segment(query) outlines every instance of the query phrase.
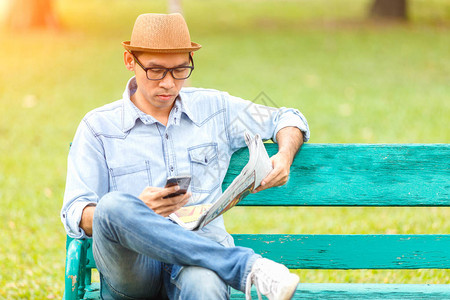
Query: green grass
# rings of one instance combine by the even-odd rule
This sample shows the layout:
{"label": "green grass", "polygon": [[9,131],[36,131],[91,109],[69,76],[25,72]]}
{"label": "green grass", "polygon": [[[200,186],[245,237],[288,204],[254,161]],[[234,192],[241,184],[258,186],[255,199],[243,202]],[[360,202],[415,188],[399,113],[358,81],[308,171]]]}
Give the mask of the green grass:
{"label": "green grass", "polygon": [[[450,53],[450,4],[446,0],[411,1],[411,22],[407,24],[374,24],[363,20],[369,1],[346,0],[322,1],[217,0],[209,1],[183,1],[186,18],[190,26],[192,39],[205,47],[195,54],[196,68],[190,85],[220,89],[247,99],[253,99],[263,91],[276,105],[297,107],[306,115],[310,123],[313,143],[450,143],[447,118],[450,114]],[[58,2],[58,11],[65,29],[56,33],[36,32],[16,33],[0,30],[0,154],[0,267],[0,299],[50,299],[62,297],[63,286],[65,233],[59,218],[65,179],[67,151],[79,122],[86,111],[120,98],[126,81],[132,75],[123,68],[121,41],[129,39],[135,17],[142,12],[165,12],[165,1],[73,1],[62,0]],[[370,208],[328,208],[270,209],[270,214],[258,208],[237,208],[225,216],[230,232],[353,233],[448,233],[450,229],[450,211],[446,208],[396,208],[392,209]],[[369,282],[450,283],[450,271],[299,271],[303,282]]]}

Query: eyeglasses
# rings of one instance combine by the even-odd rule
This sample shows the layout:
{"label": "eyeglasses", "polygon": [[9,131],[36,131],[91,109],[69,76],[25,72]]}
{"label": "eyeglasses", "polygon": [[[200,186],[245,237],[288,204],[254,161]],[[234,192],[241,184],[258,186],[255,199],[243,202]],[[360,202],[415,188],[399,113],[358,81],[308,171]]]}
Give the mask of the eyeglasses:
{"label": "eyeglasses", "polygon": [[191,55],[189,52],[189,59],[192,64],[191,66],[183,66],[172,68],[156,67],[152,67],[148,68],[144,67],[142,63],[138,60],[134,54],[130,52],[133,57],[135,61],[146,73],[147,79],[155,81],[161,80],[166,76],[169,71],[175,80],[181,80],[189,78],[194,68],[194,63]]}

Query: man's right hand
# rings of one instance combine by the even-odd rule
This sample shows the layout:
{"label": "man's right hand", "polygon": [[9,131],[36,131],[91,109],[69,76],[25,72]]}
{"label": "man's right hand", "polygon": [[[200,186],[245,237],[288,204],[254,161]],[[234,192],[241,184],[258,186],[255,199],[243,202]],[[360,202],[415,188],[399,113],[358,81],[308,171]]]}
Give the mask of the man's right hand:
{"label": "man's right hand", "polygon": [[166,217],[172,213],[176,211],[187,203],[191,195],[189,192],[185,194],[168,198],[163,198],[166,196],[175,192],[179,189],[179,185],[166,188],[154,187],[149,187],[145,188],[138,198],[142,200],[146,205],[156,213],[164,217]]}
{"label": "man's right hand", "polygon": [[79,226],[81,228],[84,230],[86,235],[90,237],[92,236],[93,216],[94,216],[95,206],[87,205],[83,210],[82,215]]}

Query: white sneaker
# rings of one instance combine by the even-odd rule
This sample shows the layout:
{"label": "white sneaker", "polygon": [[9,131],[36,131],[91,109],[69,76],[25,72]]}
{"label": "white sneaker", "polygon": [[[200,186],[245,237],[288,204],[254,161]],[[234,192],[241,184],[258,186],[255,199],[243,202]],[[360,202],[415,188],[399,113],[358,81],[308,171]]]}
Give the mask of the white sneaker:
{"label": "white sneaker", "polygon": [[251,290],[252,284],[255,284],[257,291],[259,300],[261,300],[261,294],[266,296],[270,300],[286,300],[291,299],[299,282],[299,278],[296,274],[290,273],[289,269],[283,265],[268,259],[260,258],[255,261],[252,267],[251,271],[247,277],[246,288],[246,299],[251,300]]}

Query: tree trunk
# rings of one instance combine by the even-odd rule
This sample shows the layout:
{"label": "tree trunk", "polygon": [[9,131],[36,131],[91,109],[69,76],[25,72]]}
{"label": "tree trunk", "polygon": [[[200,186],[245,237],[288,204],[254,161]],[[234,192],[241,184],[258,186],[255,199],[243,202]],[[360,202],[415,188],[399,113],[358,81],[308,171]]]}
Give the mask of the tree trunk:
{"label": "tree trunk", "polygon": [[168,12],[171,13],[178,13],[183,14],[182,9],[181,0],[168,0]]}
{"label": "tree trunk", "polygon": [[59,23],[54,12],[53,0],[10,0],[10,5],[9,14],[7,18],[7,26],[14,30],[23,30],[39,28],[48,29],[56,29],[59,27]]}
{"label": "tree trunk", "polygon": [[370,14],[370,18],[379,18],[397,20],[407,20],[407,0],[374,0],[371,7]]}

